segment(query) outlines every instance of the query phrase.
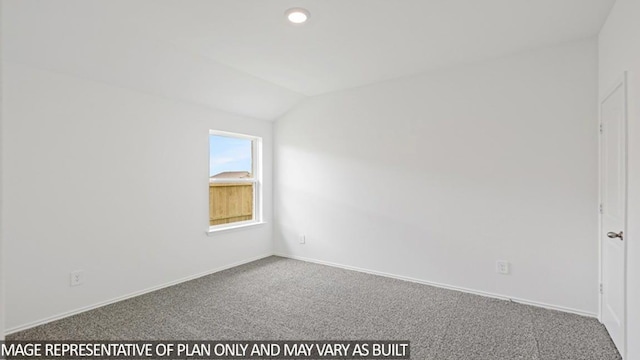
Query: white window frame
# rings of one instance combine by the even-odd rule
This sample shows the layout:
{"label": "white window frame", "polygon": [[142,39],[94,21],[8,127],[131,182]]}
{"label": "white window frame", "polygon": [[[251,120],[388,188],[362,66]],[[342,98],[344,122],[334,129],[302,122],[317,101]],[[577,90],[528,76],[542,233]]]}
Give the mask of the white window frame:
{"label": "white window frame", "polygon": [[[260,137],[237,133],[215,130],[209,130],[209,135],[223,136],[227,137],[252,140],[252,178],[235,179],[231,178],[212,179],[208,175],[207,192],[207,199],[209,199],[209,183],[253,183],[253,220],[240,221],[227,224],[210,225],[207,234],[210,235],[223,231],[242,228],[262,224],[264,224],[263,218],[262,203],[262,138]],[[210,220],[210,207],[209,200],[207,200],[207,209],[208,214],[207,218],[208,224]],[[209,151],[209,160],[208,164],[210,168],[211,160]],[[207,174],[211,171],[209,167]]]}

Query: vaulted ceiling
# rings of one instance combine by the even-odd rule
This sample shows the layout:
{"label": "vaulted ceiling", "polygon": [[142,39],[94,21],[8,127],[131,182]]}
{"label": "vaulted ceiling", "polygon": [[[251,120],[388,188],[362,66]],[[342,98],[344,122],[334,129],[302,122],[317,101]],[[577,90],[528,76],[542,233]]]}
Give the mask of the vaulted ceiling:
{"label": "vaulted ceiling", "polygon": [[[213,107],[238,114],[269,120],[275,119],[306,97],[456,65],[474,62],[526,50],[593,36],[598,32],[615,0],[134,0],[3,0],[3,59],[137,90]],[[302,26],[293,26],[285,20],[284,11],[292,7],[304,7],[311,12],[310,20]]]}

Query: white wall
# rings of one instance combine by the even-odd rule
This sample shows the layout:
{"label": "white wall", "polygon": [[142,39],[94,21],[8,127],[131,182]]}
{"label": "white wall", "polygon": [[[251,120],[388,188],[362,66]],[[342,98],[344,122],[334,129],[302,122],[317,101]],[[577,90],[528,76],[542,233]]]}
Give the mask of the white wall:
{"label": "white wall", "polygon": [[640,178],[640,100],[640,44],[638,40],[640,36],[640,3],[636,0],[617,0],[599,36],[599,71],[600,91],[601,97],[622,74],[624,70],[628,71],[628,176],[628,196],[627,257],[627,355],[624,359],[635,360],[640,359]]}
{"label": "white wall", "polygon": [[[272,124],[202,107],[13,63],[4,62],[4,116],[2,145],[3,163],[3,232],[6,267],[6,324],[9,331],[61,314],[149,288],[272,253],[271,202]],[[208,237],[204,234],[208,227],[208,132],[210,128],[261,136],[264,141],[264,176],[265,218],[269,224]],[[86,282],[79,287],[69,287],[69,272],[78,269],[85,270]]]}
{"label": "white wall", "polygon": [[[595,38],[434,74],[413,77],[311,98],[278,120],[275,127],[276,252],[282,255],[317,260],[522,299],[590,314],[597,313],[598,259],[597,220],[597,50]],[[507,276],[495,274],[495,263],[499,258],[512,262],[512,274]],[[307,244],[298,244],[298,234],[306,233]]]}
{"label": "white wall", "polygon": [[[2,70],[0,67],[0,341],[4,340],[4,307],[5,302],[4,295],[4,270],[3,272],[4,265],[3,254],[2,250],[3,246],[2,233],[2,202],[3,204],[2,195],[2,124],[3,103],[2,90],[3,85],[2,80]],[[2,17],[1,12],[3,4],[1,0],[0,1],[0,39],[2,39]],[[0,59],[2,59],[2,41],[0,41]]]}

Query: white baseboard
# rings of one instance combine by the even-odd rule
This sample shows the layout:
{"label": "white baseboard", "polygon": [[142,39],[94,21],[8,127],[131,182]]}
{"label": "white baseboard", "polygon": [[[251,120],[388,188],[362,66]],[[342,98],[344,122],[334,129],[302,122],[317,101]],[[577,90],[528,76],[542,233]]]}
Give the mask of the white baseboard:
{"label": "white baseboard", "polygon": [[593,313],[566,307],[554,305],[487,292],[455,286],[398,275],[367,269],[320,260],[292,255],[277,253],[273,254],[269,253],[234,263],[176,280],[142,290],[84,307],[62,313],[33,322],[8,329],[5,332],[5,336],[34,327],[101,307],[138,296],[218,272],[268,257],[274,255],[282,257],[329,266],[376,275],[457,291],[493,298],[504,300],[509,300],[528,305],[580,315],[584,316],[597,318],[597,314]]}
{"label": "white baseboard", "polygon": [[282,257],[329,266],[366,273],[381,276],[422,284],[436,287],[468,293],[497,299],[511,301],[523,304],[580,315],[588,317],[598,318],[598,314],[576,309],[529,300],[472,289],[429,281],[388,273],[367,269],[346,265],[320,260],[297,256],[278,253],[273,254]]}
{"label": "white baseboard", "polygon": [[5,330],[5,335],[7,335],[21,331],[74,315],[101,307],[138,296],[155,291],[181,283],[192,280],[218,272],[258,260],[274,255],[269,253],[223,266],[210,270],[152,287],[108,300],[97,303],[77,309],[58,314],[56,315]]}

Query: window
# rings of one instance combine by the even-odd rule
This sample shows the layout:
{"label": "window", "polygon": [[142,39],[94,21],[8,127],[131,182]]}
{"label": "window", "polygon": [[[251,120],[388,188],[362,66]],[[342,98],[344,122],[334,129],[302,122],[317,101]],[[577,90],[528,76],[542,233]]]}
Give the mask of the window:
{"label": "window", "polygon": [[210,130],[209,139],[210,156],[209,161],[209,220],[210,232],[218,230],[254,224],[261,222],[261,138],[239,134]]}

